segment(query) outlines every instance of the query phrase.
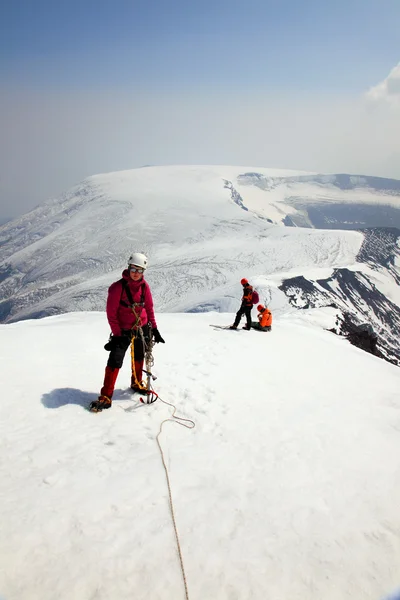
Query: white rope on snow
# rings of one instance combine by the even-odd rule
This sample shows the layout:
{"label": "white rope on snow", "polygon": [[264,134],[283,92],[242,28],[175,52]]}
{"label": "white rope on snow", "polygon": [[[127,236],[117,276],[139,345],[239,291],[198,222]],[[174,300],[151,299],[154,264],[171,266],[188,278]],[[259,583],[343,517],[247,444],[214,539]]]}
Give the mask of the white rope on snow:
{"label": "white rope on snow", "polygon": [[170,421],[183,426],[189,429],[193,429],[195,425],[194,421],[175,416],[176,410],[176,406],[158,397],[160,401],[174,408],[172,416],[161,422],[159,432],[156,437],[156,439],[160,452],[165,472],[167,483],[170,509],[176,540],[182,575],[184,584],[186,600],[189,600],[189,596],[186,576],[184,567],[183,558],[176,522],[175,513],[173,504],[170,480],[163,451],[160,442],[159,438],[161,434],[164,423]]}

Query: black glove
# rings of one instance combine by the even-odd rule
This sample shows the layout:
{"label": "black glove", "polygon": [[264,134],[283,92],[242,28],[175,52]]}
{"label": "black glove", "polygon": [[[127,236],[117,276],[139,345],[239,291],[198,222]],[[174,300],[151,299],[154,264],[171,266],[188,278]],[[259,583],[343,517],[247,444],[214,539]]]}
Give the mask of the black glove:
{"label": "black glove", "polygon": [[108,342],[104,345],[104,349],[109,352],[112,351],[115,346],[115,336],[114,336],[111,334],[110,334]]}
{"label": "black glove", "polygon": [[110,352],[120,346],[125,348],[127,344],[129,345],[131,337],[131,332],[128,330],[122,330],[121,335],[117,336],[110,334],[109,340],[103,348],[109,352]]}
{"label": "black glove", "polygon": [[165,343],[165,341],[161,336],[157,328],[155,328],[151,331],[153,331],[153,335],[155,343]]}

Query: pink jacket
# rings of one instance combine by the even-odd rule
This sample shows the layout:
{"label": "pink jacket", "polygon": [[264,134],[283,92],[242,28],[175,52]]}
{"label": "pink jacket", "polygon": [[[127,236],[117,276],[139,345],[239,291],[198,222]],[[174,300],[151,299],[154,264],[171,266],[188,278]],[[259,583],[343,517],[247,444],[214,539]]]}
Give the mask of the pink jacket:
{"label": "pink jacket", "polygon": [[130,330],[136,323],[139,317],[139,325],[142,326],[151,321],[152,328],[157,328],[154,312],[152,296],[149,285],[143,278],[139,282],[134,282],[130,277],[128,270],[124,270],[122,276],[128,283],[132,296],[133,302],[141,303],[142,291],[142,285],[144,285],[144,306],[136,306],[134,313],[130,307],[121,304],[121,299],[126,305],[130,303],[122,284],[121,280],[115,282],[109,287],[106,310],[107,314],[107,318],[113,335],[117,336],[121,336],[121,330]]}

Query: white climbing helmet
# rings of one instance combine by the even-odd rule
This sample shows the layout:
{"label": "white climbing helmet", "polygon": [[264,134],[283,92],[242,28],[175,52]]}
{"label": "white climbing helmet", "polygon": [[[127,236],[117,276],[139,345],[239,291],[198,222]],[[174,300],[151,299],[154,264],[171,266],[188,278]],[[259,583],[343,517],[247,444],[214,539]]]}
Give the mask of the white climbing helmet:
{"label": "white climbing helmet", "polygon": [[129,257],[128,264],[129,265],[133,265],[146,269],[148,265],[148,260],[146,256],[142,253],[135,252]]}

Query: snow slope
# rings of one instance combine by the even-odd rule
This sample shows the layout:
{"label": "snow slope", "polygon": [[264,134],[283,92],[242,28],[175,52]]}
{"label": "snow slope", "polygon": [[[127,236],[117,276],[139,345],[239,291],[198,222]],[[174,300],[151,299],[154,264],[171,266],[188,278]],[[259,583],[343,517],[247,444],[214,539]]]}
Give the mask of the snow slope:
{"label": "snow slope", "polygon": [[[231,323],[233,314],[158,314],[159,328],[167,344],[155,347],[155,388],[163,399],[176,405],[179,415],[196,421],[193,431],[166,422],[160,439],[168,467],[190,599],[247,600],[322,600],[379,600],[400,585],[400,469],[399,454],[400,416],[400,369],[349,345],[345,340],[321,329],[332,325],[334,310],[326,308],[283,315],[275,319],[272,333],[212,330],[208,323]],[[0,503],[2,519],[0,542],[0,596],[7,600],[129,600],[179,600],[185,597],[168,502],[166,480],[156,439],[162,421],[171,415],[172,408],[158,400],[153,406],[141,405],[126,389],[130,375],[127,359],[119,379],[112,409],[97,415],[83,409],[98,394],[107,355],[102,347],[109,334],[104,313],[75,313],[0,326],[0,363],[3,369],[2,417],[0,427]]]}
{"label": "snow slope", "polygon": [[[192,310],[211,303],[216,309],[233,310],[226,302],[232,294],[232,287],[242,276],[253,277],[306,267],[347,266],[354,262],[363,240],[361,233],[290,228],[283,227],[282,219],[288,214],[283,207],[276,215],[276,207],[281,198],[285,180],[304,176],[302,172],[259,169],[259,177],[281,182],[277,189],[271,182],[271,190],[263,191],[243,178],[248,170],[237,167],[186,167],[143,168],[91,177],[60,198],[45,204],[0,229],[1,258],[0,269],[0,320],[4,322],[77,310],[103,310],[105,292],[111,281],[119,277],[133,248],[143,250],[149,255],[153,288],[159,306],[163,311]],[[253,206],[252,193],[263,193],[263,205]]]}

